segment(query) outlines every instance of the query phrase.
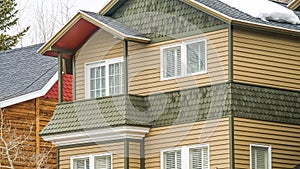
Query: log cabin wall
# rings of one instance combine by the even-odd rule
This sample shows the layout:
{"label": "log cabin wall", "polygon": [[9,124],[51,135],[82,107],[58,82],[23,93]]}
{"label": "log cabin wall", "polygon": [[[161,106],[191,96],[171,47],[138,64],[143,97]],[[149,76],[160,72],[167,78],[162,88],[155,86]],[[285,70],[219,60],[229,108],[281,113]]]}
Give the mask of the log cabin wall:
{"label": "log cabin wall", "polygon": [[27,140],[22,144],[22,150],[20,156],[23,159],[18,159],[14,164],[16,169],[30,169],[34,168],[34,164],[36,160],[33,158],[39,156],[38,153],[44,154],[48,154],[49,158],[45,167],[48,167],[54,169],[56,168],[56,150],[54,146],[49,142],[45,142],[39,135],[39,133],[45,126],[50,120],[53,114],[57,101],[43,98],[37,98],[24,102],[20,103],[4,108],[3,109],[3,116],[6,124],[10,124],[12,130],[16,132],[16,136],[23,138],[29,136]]}

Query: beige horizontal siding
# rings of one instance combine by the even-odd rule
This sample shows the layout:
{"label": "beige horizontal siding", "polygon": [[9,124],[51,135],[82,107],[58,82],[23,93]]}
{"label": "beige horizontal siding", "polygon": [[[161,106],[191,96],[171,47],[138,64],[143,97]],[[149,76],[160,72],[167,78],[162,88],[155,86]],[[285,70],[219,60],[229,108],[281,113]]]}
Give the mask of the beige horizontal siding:
{"label": "beige horizontal siding", "polygon": [[139,169],[140,167],[140,143],[134,142],[129,142],[129,168],[132,169]]}
{"label": "beige horizontal siding", "polygon": [[[227,80],[228,62],[227,60],[228,56],[228,32],[227,29],[221,30],[183,39],[151,44],[141,44],[129,42],[129,81],[130,85],[129,89],[131,94],[137,94],[146,95],[152,93],[156,93],[181,89],[186,88],[223,82]],[[160,81],[160,47],[166,45],[192,39],[203,38],[204,36],[208,42],[208,73],[195,76],[191,76],[183,78],[179,78],[172,80]],[[84,99],[85,93],[84,64],[86,63],[99,61],[105,59],[119,57],[123,57],[123,42],[115,39],[109,34],[99,29],[76,54],[76,99]]]}
{"label": "beige horizontal siding", "polygon": [[113,168],[116,169],[123,169],[124,167],[124,142],[120,142],[116,143],[113,143],[100,145],[86,146],[74,148],[60,149],[60,159],[59,157],[60,165],[60,169],[70,169],[70,158],[73,156],[83,156],[92,154],[111,153],[112,153]]}
{"label": "beige horizontal siding", "polygon": [[235,127],[234,132],[235,138],[235,169],[241,169],[250,168],[250,144],[261,144],[270,145],[272,150],[272,169],[281,169],[285,168],[290,169],[299,163],[300,156],[299,151],[300,153],[300,126],[276,123],[263,121],[251,120],[239,118],[235,118]]}
{"label": "beige horizontal siding", "polygon": [[294,37],[286,35],[284,36],[280,36],[275,34],[261,33],[256,32],[252,31],[246,31],[242,29],[234,29],[234,80],[238,82],[244,82],[252,84],[257,84],[267,86],[283,88],[287,89],[300,90],[300,42],[299,38]]}
{"label": "beige horizontal siding", "polygon": [[210,168],[216,168],[220,169],[224,168],[229,168],[229,129],[228,118],[223,118],[225,119],[214,120],[181,125],[176,125],[167,127],[153,128],[150,131],[146,136],[145,143],[146,169],[156,169],[160,168],[160,154],[161,150],[177,147],[197,145],[207,143],[210,147]]}
{"label": "beige horizontal siding", "polygon": [[[130,93],[144,95],[181,89],[223,82],[227,80],[228,64],[227,57],[228,59],[228,32],[226,29],[200,35],[182,39],[158,43],[150,44],[141,44],[131,43],[129,50],[129,86]],[[207,40],[208,44],[208,73],[180,78],[177,78],[173,80],[167,80],[161,81],[160,72],[160,47],[192,39],[203,38],[204,36]]]}

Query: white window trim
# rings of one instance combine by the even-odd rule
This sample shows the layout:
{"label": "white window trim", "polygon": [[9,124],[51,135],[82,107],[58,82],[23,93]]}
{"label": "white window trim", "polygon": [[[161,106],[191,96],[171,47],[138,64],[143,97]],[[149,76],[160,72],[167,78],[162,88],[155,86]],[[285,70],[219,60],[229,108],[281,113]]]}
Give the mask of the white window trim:
{"label": "white window trim", "polygon": [[267,169],[272,169],[272,149],[270,145],[256,144],[250,144],[250,169],[252,169],[252,149],[253,145],[255,147],[261,147],[268,148],[268,162],[269,168]]}
{"label": "white window trim", "polygon": [[165,165],[164,158],[164,154],[165,152],[181,150],[181,167],[182,169],[184,168],[188,169],[190,168],[189,153],[190,149],[197,148],[207,147],[208,149],[208,168],[210,168],[210,148],[209,144],[197,144],[199,145],[186,146],[175,148],[168,149],[162,150],[160,152],[160,163],[161,169],[164,169],[164,163]]}
{"label": "white window trim", "polygon": [[[123,57],[118,57],[116,58],[115,58],[103,60],[98,61],[94,62],[85,63],[84,65],[84,69],[85,73],[84,72],[85,78],[85,99],[91,99],[90,92],[90,69],[93,68],[105,65],[105,77],[109,77],[109,67],[108,65],[121,62],[125,62],[124,61]],[[106,91],[109,92],[109,80],[107,78],[105,82],[106,87]],[[108,95],[106,96],[110,96],[110,95],[108,92]]]}
{"label": "white window trim", "polygon": [[[206,38],[199,38],[197,39],[189,40],[178,43],[162,46],[160,48],[160,79],[161,81],[168,80],[185,77],[198,75],[207,73],[208,65],[207,49],[208,50],[207,42]],[[187,72],[187,45],[194,43],[198,43],[196,42],[204,42],[205,44],[205,70],[203,71],[198,72],[189,74]],[[174,47],[181,47],[181,61],[182,65],[181,70],[181,76],[176,76],[172,77],[164,78],[164,72],[167,70],[164,70],[164,65],[163,52],[164,50],[169,48],[173,48]]]}
{"label": "white window trim", "polygon": [[99,154],[93,154],[82,156],[71,156],[70,161],[71,169],[74,169],[74,160],[79,159],[85,158],[89,158],[89,163],[90,169],[94,169],[95,165],[94,167],[95,158],[105,156],[110,156],[111,158],[111,169],[113,169],[113,158],[112,153],[103,153]]}

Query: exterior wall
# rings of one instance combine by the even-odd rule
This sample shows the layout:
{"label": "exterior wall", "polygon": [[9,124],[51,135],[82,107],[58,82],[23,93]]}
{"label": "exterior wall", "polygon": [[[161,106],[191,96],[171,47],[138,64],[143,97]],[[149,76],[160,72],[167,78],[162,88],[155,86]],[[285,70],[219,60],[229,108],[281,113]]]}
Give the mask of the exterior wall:
{"label": "exterior wall", "polygon": [[129,168],[132,169],[140,169],[140,143],[134,142],[129,142]]}
{"label": "exterior wall", "polygon": [[96,154],[107,153],[109,152],[113,154],[112,157],[112,162],[113,160],[112,167],[115,169],[123,169],[124,167],[124,142],[115,142],[117,143],[112,143],[100,145],[84,146],[74,148],[70,148],[60,149],[60,156],[59,161],[60,165],[60,169],[70,169],[70,160],[72,156],[83,156],[92,154]]}
{"label": "exterior wall", "polygon": [[[200,86],[227,81],[228,63],[227,59],[228,57],[228,31],[226,29],[216,31],[178,40],[175,40],[158,43],[148,44],[141,44],[130,42],[129,45],[129,89],[131,94],[147,95],[153,93],[178,90],[184,88]],[[182,78],[178,78],[174,80],[170,80],[160,81],[160,47],[171,44],[192,39],[203,38],[204,36],[207,40],[208,48],[208,73],[195,76],[191,76]],[[100,30],[85,44],[77,54],[76,61],[76,99],[85,99],[85,93],[84,64],[90,62],[95,62],[100,60],[123,56],[123,45],[122,41],[117,40],[107,33],[101,30]]]}
{"label": "exterior wall", "polygon": [[234,31],[234,79],[237,82],[242,82],[252,84],[256,84],[265,86],[269,86],[288,89],[300,90],[300,42],[299,38],[287,35],[281,35],[262,32],[257,32],[240,29],[236,28]]}
{"label": "exterior wall", "polygon": [[[14,164],[16,169],[34,168],[34,157],[36,157],[39,152],[45,154],[50,151],[49,155],[49,161],[46,161],[48,168],[56,168],[56,164],[55,149],[53,145],[49,142],[45,142],[39,135],[39,133],[43,128],[50,120],[53,114],[57,101],[55,100],[51,100],[39,98],[4,108],[3,109],[4,113],[4,117],[5,123],[11,123],[11,129],[16,131],[17,136],[24,138],[30,134],[27,141],[23,143],[20,147],[21,152],[19,156],[25,158],[17,160]],[[30,127],[32,127],[31,133],[30,131]]]}
{"label": "exterior wall", "polygon": [[272,153],[272,169],[292,168],[299,163],[300,155],[299,156],[300,148],[300,141],[299,143],[300,135],[300,126],[286,124],[255,120],[251,120],[240,118],[235,118],[235,126],[234,130],[235,140],[235,169],[241,169],[250,168],[250,144],[262,144],[271,145]]}
{"label": "exterior wall", "polygon": [[203,144],[207,143],[210,147],[210,168],[216,168],[220,169],[225,168],[229,168],[229,122],[228,118],[223,118],[223,119],[200,122],[181,125],[176,125],[167,127],[153,128],[150,131],[150,133],[146,135],[145,144],[145,156],[146,160],[145,164],[147,169],[155,169],[160,168],[160,151],[172,148],[185,146],[189,146]]}
{"label": "exterior wall", "polygon": [[122,41],[115,39],[114,39],[112,35],[102,30],[100,30],[94,34],[81,49],[77,52],[76,59],[76,86],[75,84],[76,90],[76,100],[85,98],[85,63],[96,62],[101,60],[113,58],[118,57],[122,57],[123,55],[123,45]]}

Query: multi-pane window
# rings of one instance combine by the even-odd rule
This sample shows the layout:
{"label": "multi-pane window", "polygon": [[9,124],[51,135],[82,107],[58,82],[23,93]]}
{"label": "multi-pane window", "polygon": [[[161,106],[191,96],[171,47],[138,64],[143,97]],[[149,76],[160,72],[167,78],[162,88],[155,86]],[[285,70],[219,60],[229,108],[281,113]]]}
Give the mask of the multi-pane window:
{"label": "multi-pane window", "polygon": [[200,72],[204,72],[206,68],[206,48],[205,41],[200,41],[202,42],[191,43],[186,45],[187,49],[187,74],[197,73]]}
{"label": "multi-pane window", "polygon": [[164,169],[181,169],[181,150],[174,150],[172,151],[167,151],[163,153],[164,159]]}
{"label": "multi-pane window", "polygon": [[181,76],[182,71],[181,58],[181,46],[177,46],[175,47],[167,48],[163,50],[163,69],[165,70],[163,73],[163,77],[166,78],[170,78],[174,77]]}
{"label": "multi-pane window", "polygon": [[86,67],[86,98],[94,98],[106,96],[117,95],[124,93],[124,83],[123,62],[123,58],[121,57],[122,58],[117,58],[106,60],[104,60],[100,62],[87,64]]}
{"label": "multi-pane window", "polygon": [[165,150],[161,152],[161,169],[182,169],[180,168],[189,169],[209,169],[209,145],[207,144],[201,144],[203,145],[190,146],[186,146],[179,148],[169,150]]}
{"label": "multi-pane window", "polygon": [[89,164],[89,158],[77,158],[79,159],[74,159],[73,164],[73,169],[90,169]]}
{"label": "multi-pane window", "polygon": [[199,147],[191,148],[189,149],[189,153],[190,169],[209,169],[209,165],[208,156],[209,156],[208,151],[208,147],[206,146],[202,146],[204,147]]}
{"label": "multi-pane window", "polygon": [[164,80],[185,76],[203,73],[205,73],[207,69],[207,56],[206,58],[207,52],[207,47],[205,38],[197,41],[185,42],[177,45],[161,47],[161,79]]}
{"label": "multi-pane window", "polygon": [[112,169],[112,161],[111,154],[104,154],[100,155],[91,155],[84,157],[71,157],[71,169]]}
{"label": "multi-pane window", "polygon": [[250,153],[251,161],[251,169],[271,169],[271,148],[270,146],[256,145],[250,145],[250,151],[251,155]]}

